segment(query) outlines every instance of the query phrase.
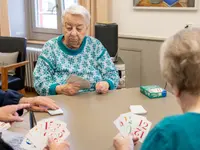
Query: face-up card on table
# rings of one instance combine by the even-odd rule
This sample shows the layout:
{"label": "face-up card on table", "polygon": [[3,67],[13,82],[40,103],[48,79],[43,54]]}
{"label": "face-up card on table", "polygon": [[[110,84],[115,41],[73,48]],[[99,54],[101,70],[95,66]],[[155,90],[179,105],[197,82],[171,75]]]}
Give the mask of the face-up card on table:
{"label": "face-up card on table", "polygon": [[67,83],[76,83],[80,85],[80,89],[87,89],[91,87],[89,86],[91,86],[89,81],[82,78],[78,76],[74,75],[70,75],[70,76],[67,81]]}
{"label": "face-up card on table", "polygon": [[130,109],[132,113],[137,114],[145,114],[148,112],[140,105],[130,105]]}
{"label": "face-up card on table", "polygon": [[56,110],[48,110],[48,113],[53,116],[54,115],[59,115],[63,114],[63,110],[60,108]]}

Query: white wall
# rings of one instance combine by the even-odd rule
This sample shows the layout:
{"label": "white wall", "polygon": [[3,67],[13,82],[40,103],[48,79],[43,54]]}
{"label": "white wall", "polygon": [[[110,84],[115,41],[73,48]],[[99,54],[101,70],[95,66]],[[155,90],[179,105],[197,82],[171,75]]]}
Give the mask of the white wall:
{"label": "white wall", "polygon": [[8,0],[8,6],[9,20],[10,26],[11,36],[24,37],[28,36],[27,35],[26,27],[27,25],[25,18],[25,7],[24,0]]}
{"label": "white wall", "polygon": [[173,34],[177,31],[183,28],[186,24],[191,23],[200,25],[200,2],[199,1],[198,8],[199,10],[193,11],[168,10],[134,10],[133,7],[133,0],[113,0],[112,17],[112,21],[118,23],[119,27],[119,34],[124,35],[142,36],[147,37],[158,37],[165,38]]}

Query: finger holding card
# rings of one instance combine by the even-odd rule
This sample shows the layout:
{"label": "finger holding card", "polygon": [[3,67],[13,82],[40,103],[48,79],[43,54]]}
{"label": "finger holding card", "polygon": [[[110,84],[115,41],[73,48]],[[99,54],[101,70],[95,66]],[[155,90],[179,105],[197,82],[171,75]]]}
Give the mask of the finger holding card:
{"label": "finger holding card", "polygon": [[76,94],[77,94],[80,89],[80,85],[77,83],[69,83],[62,85],[58,85],[56,88],[56,92],[59,94],[64,94],[65,95],[72,96]]}

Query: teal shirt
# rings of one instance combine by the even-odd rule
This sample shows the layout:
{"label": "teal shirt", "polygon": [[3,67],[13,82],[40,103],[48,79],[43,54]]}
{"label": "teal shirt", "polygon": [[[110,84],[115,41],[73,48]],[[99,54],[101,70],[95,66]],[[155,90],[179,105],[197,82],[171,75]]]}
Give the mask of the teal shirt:
{"label": "teal shirt", "polygon": [[142,146],[141,150],[200,150],[200,114],[196,113],[184,113],[186,114],[168,117],[163,120],[154,127],[150,132],[144,142]]}
{"label": "teal shirt", "polygon": [[88,36],[85,37],[79,49],[75,50],[70,49],[64,45],[62,41],[63,35],[52,39],[48,41],[43,47],[41,55],[39,57],[33,73],[34,81],[34,87],[38,94],[43,95],[55,95],[56,93],[55,89],[57,85],[65,84],[70,75],[73,74],[81,77],[87,80],[91,83],[91,88],[89,89],[80,90],[80,92],[85,92],[94,91],[96,83],[102,81],[107,81],[109,84],[110,90],[116,89],[119,83],[119,77],[118,72],[109,55],[107,51],[100,41],[92,37]]}

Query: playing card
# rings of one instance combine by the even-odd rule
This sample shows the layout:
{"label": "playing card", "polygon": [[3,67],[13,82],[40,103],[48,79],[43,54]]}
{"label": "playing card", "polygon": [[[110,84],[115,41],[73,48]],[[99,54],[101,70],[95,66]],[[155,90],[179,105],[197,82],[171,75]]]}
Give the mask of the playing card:
{"label": "playing card", "polygon": [[25,137],[30,141],[38,148],[39,148],[39,147],[43,142],[44,139],[42,137],[43,132],[44,132],[42,128],[42,124],[38,124],[38,125],[31,129],[27,135]]}
{"label": "playing card", "polygon": [[151,125],[151,121],[150,123],[144,116],[140,116],[135,114],[131,112],[123,114],[121,114],[114,122],[115,125],[120,132],[123,136],[131,135],[135,135],[133,136],[138,137],[140,142],[143,142],[150,129]]}
{"label": "playing card", "polygon": [[90,82],[89,81],[75,75],[70,75],[70,76],[67,81],[67,83],[75,83],[80,84],[80,89],[85,89],[90,88]]}
{"label": "playing card", "polygon": [[120,116],[121,121],[120,119],[120,121],[125,123],[129,122],[129,123],[137,119],[143,118],[146,119],[146,117],[137,115],[131,112],[126,113],[122,114]]}
{"label": "playing card", "polygon": [[129,135],[131,131],[132,127],[132,126],[136,126],[137,121],[141,119],[147,119],[143,116],[136,115],[131,112],[128,113],[125,113],[120,115],[120,117],[119,121],[121,126],[119,130],[120,130],[123,135]]}
{"label": "playing card", "polygon": [[138,123],[133,124],[131,130],[132,130],[130,134],[131,134],[136,137],[138,137],[140,142],[143,143],[143,142],[147,135],[151,127],[152,123],[146,119],[140,119],[136,122]]}
{"label": "playing card", "polygon": [[27,150],[37,150],[36,146],[26,137],[25,137],[20,146],[20,148]]}
{"label": "playing card", "polygon": [[69,135],[70,133],[67,128],[67,126],[64,122],[54,119],[45,119],[40,121],[39,121],[35,127],[29,131],[29,132],[26,136],[26,138],[30,140],[36,147],[38,149],[43,149],[48,143],[48,139],[51,138],[56,142],[61,142],[66,139]]}
{"label": "playing card", "polygon": [[130,109],[132,113],[137,114],[145,114],[148,112],[140,105],[130,105]]}
{"label": "playing card", "polygon": [[56,110],[48,110],[48,113],[51,115],[58,115],[63,114],[63,110],[60,108]]}
{"label": "playing card", "polygon": [[10,123],[0,122],[0,132],[4,131],[10,128],[11,127]]}

